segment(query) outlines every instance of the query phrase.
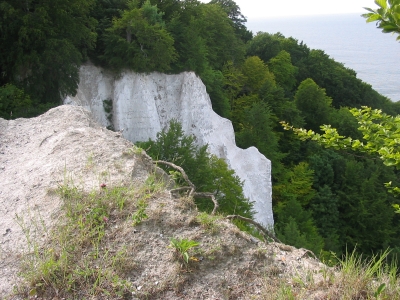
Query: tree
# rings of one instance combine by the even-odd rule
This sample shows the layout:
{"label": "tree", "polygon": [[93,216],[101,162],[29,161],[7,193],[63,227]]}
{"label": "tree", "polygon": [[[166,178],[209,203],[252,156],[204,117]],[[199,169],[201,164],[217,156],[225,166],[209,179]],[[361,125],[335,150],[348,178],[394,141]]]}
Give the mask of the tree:
{"label": "tree", "polygon": [[[282,122],[285,129],[292,130],[303,140],[313,140],[328,148],[339,149],[347,149],[366,153],[376,155],[381,159],[386,166],[393,166],[400,170],[400,149],[398,145],[400,144],[400,116],[391,116],[384,113],[380,110],[367,107],[363,107],[359,109],[352,108],[350,111],[357,120],[359,127],[358,129],[363,137],[361,140],[343,136],[338,133],[337,129],[331,127],[331,125],[321,125],[322,135],[311,130],[295,128],[284,122]],[[391,187],[391,181],[386,184],[392,193],[400,194],[400,187]],[[400,209],[399,205],[394,206],[400,214]]]}
{"label": "tree", "polygon": [[104,36],[107,32],[107,28],[111,27],[113,19],[121,17],[121,13],[128,8],[128,2],[125,0],[96,0],[96,4],[90,14],[94,18],[98,21],[96,28],[97,38],[95,47],[88,52],[88,56],[92,62],[98,65],[106,66],[105,62],[101,60],[101,57],[104,53],[106,45],[105,41]]}
{"label": "tree", "polygon": [[256,56],[252,56],[247,58],[243,64],[241,71],[245,78],[244,84],[244,88],[247,93],[258,93],[260,89],[266,81],[274,81],[274,76],[269,70],[267,66],[260,58]]}
{"label": "tree", "polygon": [[221,70],[224,64],[228,61],[242,61],[244,54],[244,44],[236,35],[232,22],[222,7],[216,4],[201,4],[199,14],[193,22],[199,28],[201,36],[204,38],[207,46],[207,57],[209,65],[212,69]]}
{"label": "tree", "polygon": [[24,91],[11,84],[7,84],[0,87],[0,117],[6,119],[17,118],[24,115],[21,111],[31,106],[32,102],[29,96],[24,93]]}
{"label": "tree", "polygon": [[377,22],[377,28],[381,28],[383,33],[395,33],[399,36],[396,39],[400,41],[400,0],[376,0],[375,2],[379,7],[378,9],[364,8],[370,12],[362,15],[366,20],[368,22]]}
{"label": "tree", "polygon": [[31,99],[43,103],[50,103],[59,104],[62,97],[67,94],[75,94],[79,81],[79,66],[86,57],[87,51],[95,46],[96,34],[94,30],[97,21],[88,15],[94,4],[95,0],[55,0],[51,1],[37,0],[13,1],[0,1],[0,43],[2,48],[0,52],[0,86],[7,84],[12,84],[21,89],[29,95]]}
{"label": "tree", "polygon": [[213,110],[222,117],[229,118],[231,117],[230,107],[229,100],[223,88],[224,87],[225,79],[221,71],[210,69],[212,68],[207,68],[200,76],[200,77],[206,86],[207,92],[210,96]]}
{"label": "tree", "polygon": [[222,7],[227,14],[229,18],[232,22],[235,29],[236,34],[245,42],[246,42],[252,39],[252,32],[248,30],[247,29],[245,25],[247,21],[246,17],[242,14],[240,8],[235,1],[231,0],[212,0],[208,3],[212,4],[216,4]]}
{"label": "tree", "polygon": [[[158,133],[156,141],[148,140],[150,141],[137,143],[137,145],[147,150],[147,152],[154,160],[162,160],[171,162],[183,168],[191,181],[197,188],[197,192],[213,192],[219,204],[219,211],[224,214],[238,214],[245,217],[252,217],[253,213],[252,208],[252,204],[243,194],[243,184],[233,170],[229,169],[227,163],[222,159],[208,153],[208,146],[196,147],[194,137],[185,135],[180,124],[175,121],[171,121],[168,130],[164,129]],[[212,202],[208,197],[204,199],[196,199],[196,203],[201,210],[212,211],[214,206]],[[166,168],[167,172],[174,169]]]}
{"label": "tree", "polygon": [[104,35],[105,43],[105,47],[103,59],[109,67],[119,70],[126,68],[139,72],[164,71],[169,70],[171,64],[176,58],[176,53],[173,46],[174,42],[172,36],[168,33],[162,20],[162,13],[158,11],[157,7],[151,5],[149,0],[147,0],[140,9],[136,7],[136,2],[128,2],[128,9],[123,12],[120,18],[114,18],[112,27],[107,29],[108,33]]}
{"label": "tree", "polygon": [[278,145],[279,137],[273,130],[273,125],[274,117],[267,105],[261,102],[254,102],[243,108],[243,113],[240,125],[240,129],[236,134],[236,138],[238,146],[243,148],[247,148],[254,145],[259,151],[271,160],[273,167],[272,171],[274,175],[279,173],[282,169],[281,163],[280,161],[284,155],[279,152]]}
{"label": "tree", "polygon": [[269,33],[262,32],[258,32],[253,38],[253,39],[248,42],[246,46],[247,54],[249,56],[257,56],[265,62],[269,61],[271,58],[276,56],[282,49],[281,44],[279,40],[276,36]]}
{"label": "tree", "polygon": [[315,130],[317,130],[321,124],[329,122],[328,120],[331,108],[332,99],[326,95],[325,90],[319,87],[311,78],[305,80],[300,84],[294,97],[294,101],[297,107],[302,113],[305,119],[306,127]]}
{"label": "tree", "polygon": [[228,61],[224,66],[222,70],[222,73],[224,77],[224,89],[229,99],[230,105],[231,110],[233,110],[234,104],[234,100],[239,94],[242,90],[244,83],[245,78],[244,76],[238,67],[236,67],[232,61]]}
{"label": "tree", "polygon": [[273,188],[274,201],[277,202],[274,208],[276,223],[277,236],[283,242],[299,247],[304,247],[313,251],[318,255],[324,246],[323,239],[318,232],[317,228],[312,217],[312,213],[305,208],[316,195],[315,191],[312,187],[313,177],[313,171],[309,169],[307,163],[301,163],[291,168],[293,169],[285,174],[280,183],[276,184]]}
{"label": "tree", "polygon": [[296,80],[296,75],[298,71],[298,68],[292,65],[291,58],[290,54],[287,51],[283,50],[278,53],[278,55],[272,58],[268,62],[268,66],[270,70],[274,75],[276,82],[286,90],[290,92],[295,85],[297,81]]}

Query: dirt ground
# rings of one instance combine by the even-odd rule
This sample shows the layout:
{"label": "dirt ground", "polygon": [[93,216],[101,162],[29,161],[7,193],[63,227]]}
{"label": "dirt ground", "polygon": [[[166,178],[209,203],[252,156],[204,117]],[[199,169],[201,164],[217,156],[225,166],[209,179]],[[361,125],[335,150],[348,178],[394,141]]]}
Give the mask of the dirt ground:
{"label": "dirt ground", "polygon": [[[151,162],[124,154],[132,148],[132,144],[121,137],[119,133],[112,132],[98,126],[82,108],[70,106],[60,106],[36,118],[7,121],[0,118],[0,299],[19,299],[10,295],[21,282],[18,275],[22,258],[33,249],[29,245],[44,243],[50,228],[57,224],[61,201],[53,191],[67,180],[71,180],[80,188],[87,191],[98,189],[101,183],[106,182],[108,186],[126,184],[140,185],[149,175]],[[113,237],[113,243],[125,244],[132,252],[133,262],[137,267],[129,279],[134,288],[131,299],[266,299],[269,292],[267,281],[273,278],[288,278],[288,284],[294,275],[304,279],[311,272],[317,278],[325,266],[311,256],[308,251],[276,243],[264,243],[242,232],[229,221],[222,218],[215,222],[218,229],[212,233],[196,221],[197,209],[186,199],[174,199],[166,189],[151,199],[148,209],[149,219],[134,228],[124,223],[109,227],[106,234]],[[198,241],[200,245],[196,253],[196,262],[192,263],[190,268],[184,268],[177,262],[173,252],[168,246],[172,237],[186,238]]]}

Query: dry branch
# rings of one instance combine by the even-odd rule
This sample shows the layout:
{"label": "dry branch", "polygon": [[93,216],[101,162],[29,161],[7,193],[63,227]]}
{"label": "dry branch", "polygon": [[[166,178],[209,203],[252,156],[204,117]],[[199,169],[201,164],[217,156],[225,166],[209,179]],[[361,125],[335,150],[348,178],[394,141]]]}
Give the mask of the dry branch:
{"label": "dry branch", "polygon": [[212,193],[199,193],[195,192],[196,188],[194,184],[190,181],[184,169],[170,162],[159,160],[158,161],[154,161],[154,164],[163,164],[171,167],[179,171],[182,175],[182,176],[189,186],[183,187],[178,188],[171,190],[171,193],[186,190],[190,190],[188,197],[199,198],[209,198],[213,201],[214,205],[214,208],[211,214],[214,215],[219,206],[214,194]]}
{"label": "dry branch", "polygon": [[249,218],[244,217],[239,215],[229,215],[225,218],[230,219],[237,219],[242,220],[254,225],[255,226],[264,234],[276,242],[281,243],[275,236],[275,235],[265,228],[259,223]]}
{"label": "dry branch", "polygon": [[191,190],[189,193],[189,196],[193,196],[193,194],[195,191],[195,186],[189,179],[186,173],[183,168],[180,167],[170,162],[159,160],[157,161],[155,161],[154,164],[163,164],[171,167],[179,171],[182,175],[184,179],[188,184],[190,186]]}
{"label": "dry branch", "polygon": [[214,215],[219,206],[218,201],[216,199],[214,194],[212,193],[195,193],[194,196],[196,198],[204,198],[208,197],[212,200],[214,204],[214,208],[212,212],[211,211],[211,215]]}

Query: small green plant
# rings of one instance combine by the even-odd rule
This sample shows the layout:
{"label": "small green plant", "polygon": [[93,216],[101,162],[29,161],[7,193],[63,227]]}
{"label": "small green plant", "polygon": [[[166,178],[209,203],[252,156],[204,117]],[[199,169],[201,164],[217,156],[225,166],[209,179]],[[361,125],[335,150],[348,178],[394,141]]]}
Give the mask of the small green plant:
{"label": "small green plant", "polygon": [[279,292],[278,297],[277,299],[281,300],[294,300],[296,299],[295,294],[290,286],[284,285],[280,288]]}
{"label": "small green plant", "polygon": [[115,131],[115,129],[113,123],[113,104],[112,99],[105,99],[107,100],[103,100],[103,107],[106,114],[107,122],[108,120],[108,125],[106,128],[110,130]]}
{"label": "small green plant", "polygon": [[191,248],[196,247],[200,244],[199,243],[195,241],[186,239],[179,239],[171,238],[169,247],[175,249],[181,259],[187,264],[189,263],[189,256],[188,252]]}
{"label": "small green plant", "polygon": [[377,289],[374,294],[374,296],[376,299],[380,299],[380,297],[381,293],[385,290],[386,286],[385,282],[384,284],[383,282]]}
{"label": "small green plant", "polygon": [[155,172],[149,176],[144,183],[143,187],[142,185],[142,190],[143,194],[147,194],[148,195],[156,193],[160,191],[165,187],[165,183],[163,182],[162,178],[160,179],[157,173],[157,171],[153,171]]}
{"label": "small green plant", "polygon": [[88,193],[78,188],[68,180],[64,180],[64,184],[60,185],[56,192],[60,195],[63,201],[62,212],[63,220],[56,225],[49,233],[49,238],[45,245],[40,246],[35,242],[35,238],[25,225],[23,220],[19,220],[20,225],[26,233],[30,249],[22,263],[22,275],[29,287],[20,287],[21,293],[27,297],[55,296],[54,291],[61,297],[68,299],[96,299],[105,297],[109,299],[122,299],[132,292],[132,283],[124,279],[136,267],[128,250],[117,243],[110,246],[110,242],[114,242],[113,236],[105,234],[113,230],[110,224],[124,223],[131,214],[133,208],[137,210],[134,216],[134,222],[139,223],[147,217],[145,210],[147,206],[146,200],[152,196],[147,185],[142,190],[136,190],[131,186],[125,186],[109,187],[105,185],[100,188]]}
{"label": "small green plant", "polygon": [[126,150],[123,154],[127,156],[140,155],[143,153],[144,149],[138,146],[134,145],[133,146]]}
{"label": "small green plant", "polygon": [[148,218],[148,217],[145,211],[148,205],[145,199],[139,199],[137,205],[138,208],[137,211],[132,214],[133,227],[141,223],[143,220]]}
{"label": "small green plant", "polygon": [[216,221],[221,217],[211,215],[205,212],[201,212],[196,216],[196,220],[209,232],[212,234],[213,234],[217,233],[219,228],[218,224],[216,224]]}
{"label": "small green plant", "polygon": [[175,183],[182,182],[183,178],[181,172],[173,170],[170,170],[169,173],[172,178],[175,182]]}

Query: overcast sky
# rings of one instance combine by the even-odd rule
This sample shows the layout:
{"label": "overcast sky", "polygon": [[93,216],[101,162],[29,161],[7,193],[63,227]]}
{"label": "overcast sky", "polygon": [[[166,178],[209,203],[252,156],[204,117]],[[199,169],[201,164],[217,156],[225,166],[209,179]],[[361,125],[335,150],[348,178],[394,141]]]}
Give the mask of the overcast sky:
{"label": "overcast sky", "polygon": [[[373,0],[299,0],[237,0],[235,1],[241,9],[242,14],[246,16],[250,20],[268,17],[277,17],[286,16],[305,15],[330,14],[355,13],[365,13],[364,7],[376,8],[377,6]],[[209,0],[200,0],[203,2],[209,2]]]}

